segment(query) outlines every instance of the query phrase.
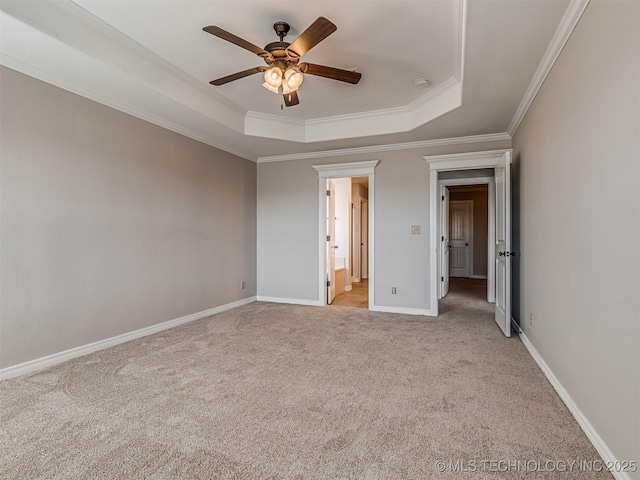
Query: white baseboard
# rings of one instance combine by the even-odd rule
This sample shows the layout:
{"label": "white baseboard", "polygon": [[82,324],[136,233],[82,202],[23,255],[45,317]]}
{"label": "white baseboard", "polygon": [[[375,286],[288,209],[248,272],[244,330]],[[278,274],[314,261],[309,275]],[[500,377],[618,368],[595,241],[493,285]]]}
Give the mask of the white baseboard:
{"label": "white baseboard", "polygon": [[289,304],[299,305],[314,306],[323,306],[318,300],[300,299],[277,297],[263,296],[257,295],[257,301],[266,302],[280,303]]}
{"label": "white baseboard", "polygon": [[[522,342],[538,365],[569,410],[604,461],[605,465],[610,463],[614,465],[617,460],[604,441],[577,406],[536,349],[527,337],[523,331],[519,331],[519,336]],[[614,478],[618,480],[632,480],[628,473],[622,472],[610,471]]]}
{"label": "white baseboard", "polygon": [[9,367],[0,370],[0,380],[11,378],[53,366],[62,362],[127,342],[128,341],[146,336],[219,313],[228,310],[242,306],[257,301],[255,296],[216,307],[203,311],[178,318],[123,334],[57,353]]}
{"label": "white baseboard", "polygon": [[421,309],[402,307],[386,306],[374,305],[369,307],[370,312],[371,311],[383,312],[388,313],[396,313],[412,315],[436,316],[432,309]]}
{"label": "white baseboard", "polygon": [[475,279],[487,279],[487,275],[470,275],[470,277],[468,278]]}
{"label": "white baseboard", "polygon": [[351,285],[347,285],[346,287],[345,285],[345,292],[350,291],[352,291],[352,287]]}

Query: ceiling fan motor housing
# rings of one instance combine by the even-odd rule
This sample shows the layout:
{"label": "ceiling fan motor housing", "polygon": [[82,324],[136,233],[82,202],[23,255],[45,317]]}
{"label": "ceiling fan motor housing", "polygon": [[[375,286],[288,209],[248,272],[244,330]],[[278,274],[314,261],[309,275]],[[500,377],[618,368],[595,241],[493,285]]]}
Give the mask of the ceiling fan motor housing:
{"label": "ceiling fan motor housing", "polygon": [[282,42],[282,40],[288,33],[290,29],[290,25],[286,22],[282,21],[277,21],[279,22],[274,23],[273,27],[276,33],[276,35],[280,37],[280,41]]}
{"label": "ceiling fan motor housing", "polygon": [[277,21],[273,26],[276,33],[280,38],[280,41],[270,43],[264,47],[264,50],[270,53],[273,59],[265,58],[266,63],[271,66],[279,66],[283,71],[291,67],[297,66],[298,58],[293,56],[287,49],[291,44],[282,40],[286,36],[290,29],[290,25],[286,22],[282,21]]}

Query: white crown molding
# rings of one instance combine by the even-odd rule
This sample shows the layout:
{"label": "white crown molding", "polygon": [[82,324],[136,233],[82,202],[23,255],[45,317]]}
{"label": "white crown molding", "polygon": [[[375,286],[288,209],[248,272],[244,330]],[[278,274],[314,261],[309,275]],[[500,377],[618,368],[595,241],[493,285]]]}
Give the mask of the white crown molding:
{"label": "white crown molding", "polygon": [[169,74],[179,78],[193,88],[198,90],[204,94],[215,99],[229,109],[235,111],[238,115],[242,116],[247,112],[235,103],[211,88],[209,84],[204,84],[155,53],[127,36],[123,34],[80,6],[73,0],[66,1],[57,1],[56,6],[64,10],[95,30],[99,31],[114,42],[120,45],[122,48],[132,52],[148,61]]}
{"label": "white crown molding", "polygon": [[462,28],[457,40],[456,51],[459,53],[456,57],[456,69],[459,75],[457,78],[462,82],[464,78],[464,71],[466,55],[465,47],[466,45],[467,16],[468,9],[467,8],[467,0],[463,0],[459,6],[461,7],[458,13],[459,19],[459,24]]}
{"label": "white crown molding", "polygon": [[[43,69],[45,65],[50,69],[55,67],[55,62],[48,62],[47,54],[60,53],[63,46],[118,71],[121,75],[144,85],[150,90],[155,91],[180,102],[219,122],[224,121],[228,127],[241,132],[245,110],[170,63],[69,0],[62,0],[54,2],[44,2],[36,8],[31,8],[30,2],[6,2],[1,4],[3,23],[9,22],[8,26],[13,30],[7,37],[3,36],[2,51],[16,58],[38,66]],[[26,45],[40,48],[35,51],[28,51],[29,61],[25,54]],[[23,49],[16,48],[16,44],[25,43]],[[20,39],[16,42],[11,33],[18,35]],[[15,21],[23,24],[22,29],[16,26]],[[87,84],[92,77],[82,79]],[[73,59],[80,60],[82,56],[76,55]],[[65,56],[62,61],[68,60],[72,57]],[[160,83],[155,79],[164,79]],[[50,50],[55,45],[56,51]],[[197,92],[197,98],[192,96]]]}
{"label": "white crown molding", "polygon": [[214,315],[218,313],[252,303],[256,301],[256,296],[251,297],[178,318],[123,334],[57,353],[9,367],[0,370],[0,381],[47,368],[68,360],[82,356],[136,339]]}
{"label": "white crown molding", "polygon": [[507,130],[508,134],[513,137],[523,119],[565,45],[573,31],[590,0],[571,0],[566,12],[548,48],[545,53],[539,66]]}
{"label": "white crown molding", "polygon": [[259,157],[256,163],[268,163],[286,161],[309,159],[326,158],[331,157],[373,153],[390,151],[425,148],[443,146],[500,141],[510,141],[511,137],[506,133],[493,134],[459,137],[393,144],[379,145],[341,149],[294,154]]}
{"label": "white crown molding", "polygon": [[473,169],[478,168],[491,168],[497,165],[505,153],[509,152],[509,157],[507,161],[511,162],[512,149],[499,149],[490,151],[481,151],[461,153],[427,156],[423,157],[426,161],[430,170],[444,171],[455,170]]}
{"label": "white crown molding", "polygon": [[216,140],[198,133],[166,119],[123,103],[113,98],[96,92],[76,83],[63,78],[0,52],[0,64],[14,70],[76,94],[159,126],[240,157],[256,163],[256,157],[248,152],[231,147]]}
{"label": "white crown molding", "polygon": [[462,82],[452,77],[407,106],[337,116],[306,120],[295,119],[251,111],[245,115],[244,134],[253,136],[305,143],[325,141],[406,132],[414,129],[461,106],[462,102]]}
{"label": "white crown molding", "polygon": [[375,169],[379,162],[379,160],[373,160],[371,161],[363,161],[324,165],[314,165],[313,167],[318,173],[318,178],[326,178],[364,176],[375,174]]}
{"label": "white crown molding", "polygon": [[[4,3],[0,12],[2,24],[2,41],[0,45],[0,64],[20,72],[175,132],[249,160],[256,161],[256,156],[218,140],[218,136],[206,134],[220,125],[219,118],[228,118],[231,125],[242,131],[244,114],[220,102],[202,89],[193,87],[194,80],[185,80],[188,76],[183,72],[178,76],[177,69],[145,49],[126,37],[95,19],[96,26],[80,19],[90,15],[70,2],[48,3],[32,10],[27,3]],[[191,128],[187,122],[175,122],[169,113],[176,106],[183,115],[197,113],[200,121],[205,118],[208,123],[200,129]],[[136,67],[144,61],[156,77],[168,79],[155,88]],[[135,95],[123,100],[116,92],[125,85],[130,91],[142,92],[146,95]],[[86,43],[94,46],[83,48],[74,44],[84,34]],[[78,29],[70,38],[60,38],[66,31]],[[148,108],[149,103],[159,99],[165,103],[155,102],[155,112]],[[128,65],[137,65],[132,67],[123,76],[123,69]],[[92,56],[92,48],[100,52]],[[112,83],[120,85],[115,89],[111,88]],[[192,120],[192,126],[198,123]]]}
{"label": "white crown molding", "polygon": [[318,142],[396,133],[408,132],[437,118],[461,106],[463,88],[467,8],[467,0],[460,0],[457,4],[459,8],[456,24],[458,29],[456,44],[456,64],[454,76],[443,82],[421,97],[406,106],[321,118],[305,120],[296,119],[250,111],[245,116],[244,134],[253,136],[305,143]]}
{"label": "white crown molding", "polygon": [[310,126],[329,124],[340,122],[347,122],[351,120],[357,120],[369,117],[383,117],[406,113],[414,113],[418,110],[427,106],[435,99],[448,92],[451,88],[455,88],[459,82],[456,78],[452,77],[432,89],[427,94],[423,95],[406,106],[375,110],[357,113],[334,116],[307,120],[304,124]]}
{"label": "white crown molding", "polygon": [[[240,134],[307,143],[353,138],[409,131],[461,106],[462,97],[467,0],[460,0],[456,23],[458,27],[455,75],[407,106],[304,121],[290,118],[244,111],[224,97],[133,40],[70,0],[48,2],[37,8],[31,8],[30,2],[4,2],[0,8],[3,21],[2,64],[26,74],[186,136],[249,160],[256,161],[257,157],[223,137],[229,129]],[[448,144],[446,140],[408,146],[376,147],[359,151],[378,151]],[[356,150],[310,155],[317,157],[356,153]],[[279,161],[278,157],[263,157],[263,161]]]}
{"label": "white crown molding", "polygon": [[262,113],[253,111],[250,111],[245,114],[244,121],[244,134],[259,137],[298,142],[302,142],[306,134],[306,124],[304,120],[296,119],[289,117]]}

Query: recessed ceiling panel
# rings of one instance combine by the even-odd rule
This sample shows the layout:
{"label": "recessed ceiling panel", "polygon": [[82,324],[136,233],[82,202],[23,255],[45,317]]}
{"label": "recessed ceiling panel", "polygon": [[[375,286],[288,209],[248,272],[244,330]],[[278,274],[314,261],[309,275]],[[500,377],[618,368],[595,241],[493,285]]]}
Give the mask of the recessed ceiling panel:
{"label": "recessed ceiling panel", "polygon": [[306,120],[406,106],[428,92],[413,85],[415,78],[427,77],[434,87],[455,76],[460,32],[460,2],[449,0],[437,1],[332,1],[316,2],[216,1],[129,1],[123,2],[84,0],[75,0],[78,5],[206,85],[210,80],[257,66],[265,65],[264,61],[252,53],[202,31],[205,25],[216,25],[261,47],[278,39],[273,29],[273,23],[282,20],[290,23],[291,29],[285,40],[291,42],[319,16],[325,16],[337,26],[338,30],[302,57],[303,61],[348,69],[356,69],[364,75],[358,86],[307,75],[299,91],[300,105],[281,110],[282,97],[262,88],[263,80],[260,73],[219,87],[209,86],[245,110]]}

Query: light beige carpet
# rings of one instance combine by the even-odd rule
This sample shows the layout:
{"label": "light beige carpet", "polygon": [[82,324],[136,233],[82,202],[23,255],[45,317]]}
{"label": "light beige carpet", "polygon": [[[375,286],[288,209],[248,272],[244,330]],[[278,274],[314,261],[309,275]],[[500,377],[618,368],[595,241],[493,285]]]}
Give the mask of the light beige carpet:
{"label": "light beige carpet", "polygon": [[[472,295],[451,293],[441,306],[442,316],[431,318],[377,313],[345,307],[322,308],[256,303],[61,364],[51,369],[0,383],[2,441],[0,455],[0,477],[12,479],[59,478],[77,479],[180,478],[271,479],[588,478],[611,478],[607,473],[551,472],[557,462],[597,462],[599,456],[518,339],[504,338],[493,321],[491,307],[482,300],[482,283],[461,282]],[[504,462],[529,462],[515,468]]]}

